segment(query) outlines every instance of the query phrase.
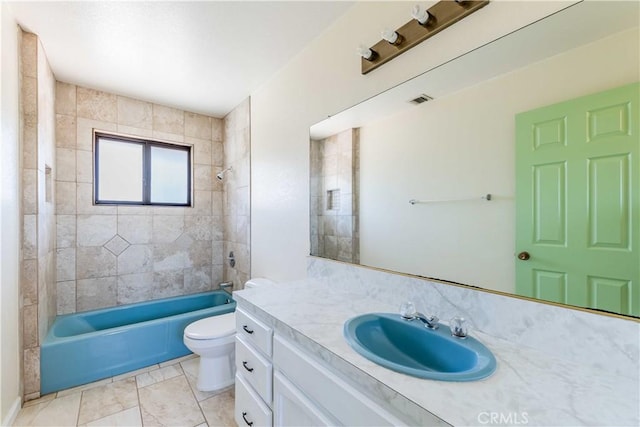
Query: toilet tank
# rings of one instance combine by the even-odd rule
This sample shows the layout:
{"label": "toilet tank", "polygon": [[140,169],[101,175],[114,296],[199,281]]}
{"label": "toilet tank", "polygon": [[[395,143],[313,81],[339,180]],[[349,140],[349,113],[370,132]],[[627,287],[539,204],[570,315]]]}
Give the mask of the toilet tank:
{"label": "toilet tank", "polygon": [[276,283],[266,278],[251,278],[244,284],[244,288],[246,289],[264,286],[267,285],[272,285]]}

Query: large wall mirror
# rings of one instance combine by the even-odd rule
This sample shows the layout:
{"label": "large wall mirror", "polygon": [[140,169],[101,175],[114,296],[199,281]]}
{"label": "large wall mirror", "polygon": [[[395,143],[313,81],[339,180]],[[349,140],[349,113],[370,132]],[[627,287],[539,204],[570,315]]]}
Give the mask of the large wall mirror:
{"label": "large wall mirror", "polygon": [[[637,83],[640,79],[640,4],[636,2],[585,1],[574,5],[435,68],[311,127],[310,207],[311,255],[589,308],[633,316],[640,316],[640,145]],[[589,147],[618,147],[610,151],[589,152],[577,163],[558,158],[516,164],[517,151],[542,151],[565,145],[572,134],[584,130]],[[583,123],[573,130],[572,112],[556,108],[582,109]],[[583,241],[581,250],[564,255],[576,241]],[[531,200],[521,203],[526,188]],[[568,182],[575,174],[583,184]],[[524,144],[531,149],[516,149],[517,144]]]}

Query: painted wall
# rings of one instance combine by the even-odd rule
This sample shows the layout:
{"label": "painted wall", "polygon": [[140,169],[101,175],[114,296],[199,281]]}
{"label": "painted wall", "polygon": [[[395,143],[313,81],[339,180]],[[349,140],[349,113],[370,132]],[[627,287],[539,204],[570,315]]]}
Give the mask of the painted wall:
{"label": "painted wall", "polygon": [[[630,83],[640,80],[640,34],[636,28],[581,47],[475,86],[371,123],[361,127],[361,264],[511,292],[515,291],[514,245],[515,215],[515,118],[517,113]],[[409,199],[428,199],[439,200],[476,198],[472,201],[410,206]],[[488,192],[494,196],[491,202],[482,201],[480,197]]]}
{"label": "painted wall", "polygon": [[360,75],[360,59],[353,53],[360,43],[372,45],[380,39],[380,31],[385,27],[400,27],[410,18],[411,2],[358,2],[275,76],[252,95],[252,127],[251,131],[252,185],[252,275],[268,277],[277,280],[297,279],[306,276],[306,258],[309,253],[309,126],[316,122],[474,48],[558,10],[574,2],[494,1],[480,11],[365,76]]}
{"label": "painted wall", "polygon": [[17,24],[9,6],[2,1],[0,13],[1,53],[0,61],[1,75],[0,97],[1,103],[0,125],[1,129],[0,158],[0,254],[0,339],[0,425],[10,425],[20,407],[21,399],[21,352],[19,311],[20,303],[19,281],[20,243],[19,231],[21,227],[20,212],[20,165],[19,90],[20,86],[19,65],[19,41]]}

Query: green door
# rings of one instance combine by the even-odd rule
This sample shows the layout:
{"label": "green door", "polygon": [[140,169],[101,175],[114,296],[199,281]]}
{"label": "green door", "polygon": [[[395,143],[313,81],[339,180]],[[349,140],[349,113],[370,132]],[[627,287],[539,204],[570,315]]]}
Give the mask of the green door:
{"label": "green door", "polygon": [[516,292],[521,295],[573,305],[610,311],[640,317],[640,169],[639,102],[640,82],[610,90],[522,113],[516,116],[516,252]]}

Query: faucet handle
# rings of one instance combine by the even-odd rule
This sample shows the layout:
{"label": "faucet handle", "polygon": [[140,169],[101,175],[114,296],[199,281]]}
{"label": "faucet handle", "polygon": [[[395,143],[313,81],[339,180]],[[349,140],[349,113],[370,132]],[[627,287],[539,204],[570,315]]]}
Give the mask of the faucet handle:
{"label": "faucet handle", "polygon": [[399,309],[400,314],[403,319],[407,320],[411,320],[415,318],[417,312],[414,303],[411,301],[407,301],[403,303],[402,303]]}
{"label": "faucet handle", "polygon": [[468,336],[468,329],[465,318],[456,316],[450,320],[450,328],[452,336],[463,339]]}

